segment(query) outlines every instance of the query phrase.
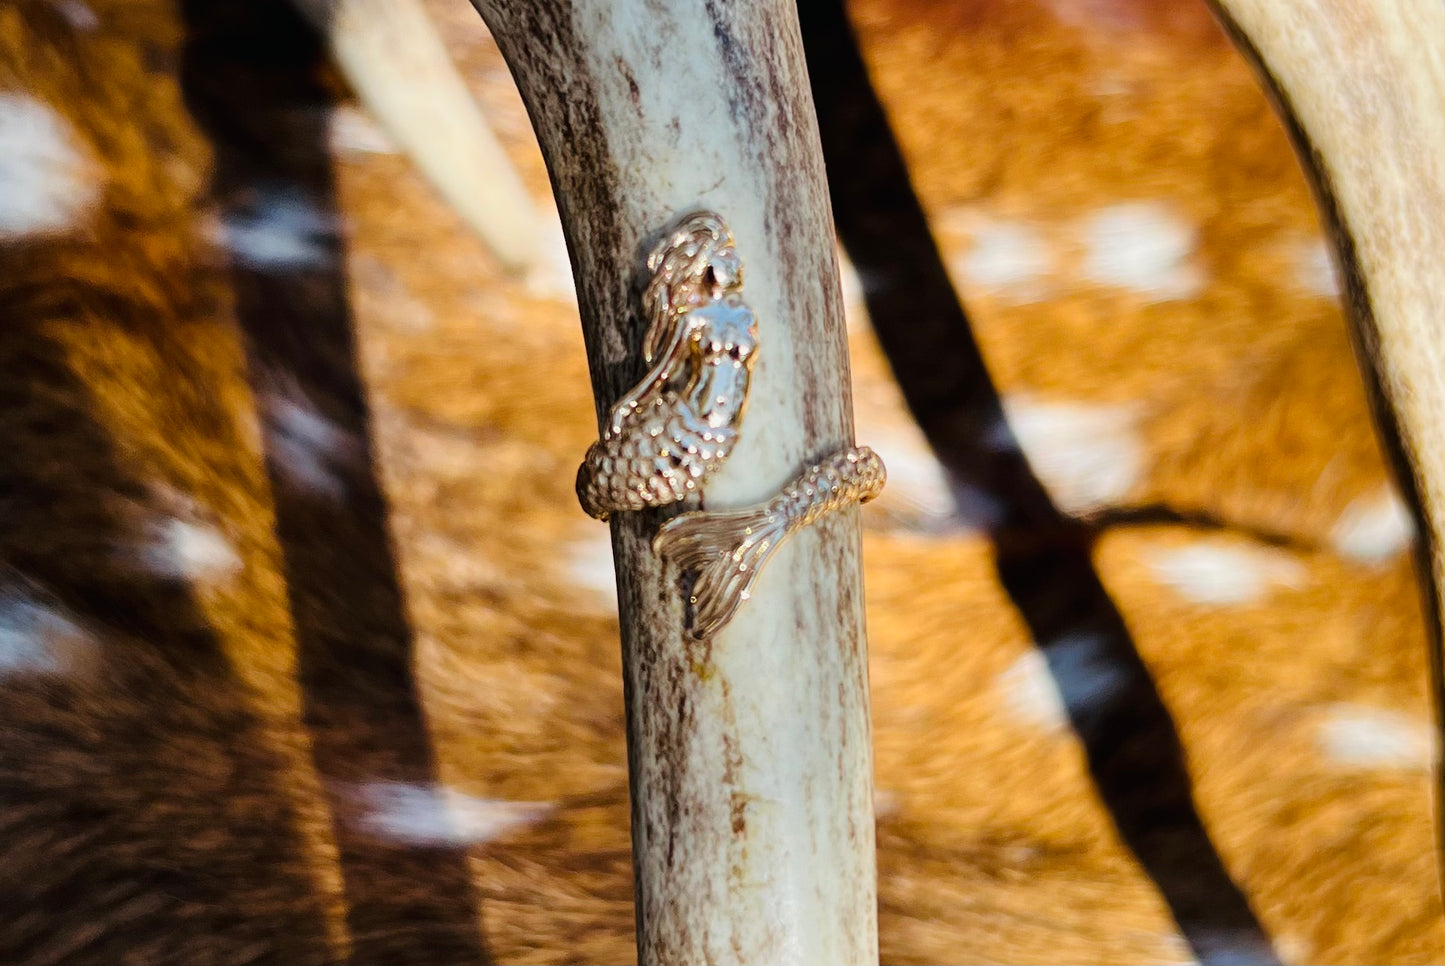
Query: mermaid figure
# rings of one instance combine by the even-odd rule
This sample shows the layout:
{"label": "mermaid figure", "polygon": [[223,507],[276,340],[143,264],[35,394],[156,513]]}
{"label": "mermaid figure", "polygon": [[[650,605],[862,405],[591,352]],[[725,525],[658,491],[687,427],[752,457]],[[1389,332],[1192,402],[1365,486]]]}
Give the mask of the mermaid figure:
{"label": "mermaid figure", "polygon": [[578,472],[577,493],[586,513],[604,521],[614,512],[668,505],[697,492],[729,457],[741,426],[757,347],[756,318],[742,299],[742,267],[730,231],[717,215],[699,211],[685,217],[647,258],[652,279],[643,296],[643,308],[651,320],[642,351],[650,368],[644,379],[612,408],[601,438],[590,448]]}

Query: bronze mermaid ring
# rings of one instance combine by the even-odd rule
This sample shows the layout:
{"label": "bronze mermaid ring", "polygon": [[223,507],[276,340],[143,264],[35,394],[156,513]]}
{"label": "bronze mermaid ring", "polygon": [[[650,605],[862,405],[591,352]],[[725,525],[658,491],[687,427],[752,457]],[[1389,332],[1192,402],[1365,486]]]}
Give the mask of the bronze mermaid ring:
{"label": "bronze mermaid ring", "polygon": [[[586,513],[603,521],[615,512],[675,504],[696,493],[730,456],[742,423],[758,347],[756,318],[742,299],[742,263],[735,250],[733,236],[720,216],[703,210],[683,217],[650,254],[646,265],[653,274],[642,298],[650,322],[642,350],[650,371],[612,409],[600,439],[591,446],[578,472],[577,493]],[[880,492],[887,476],[878,455],[866,447],[847,447],[804,470],[769,501],[747,509],[688,512],[664,524],[653,541],[654,551],[696,575],[692,593],[694,619],[688,635],[697,640],[714,636],[749,597],[757,575],[783,540],[821,517],[857,502],[867,502]]]}

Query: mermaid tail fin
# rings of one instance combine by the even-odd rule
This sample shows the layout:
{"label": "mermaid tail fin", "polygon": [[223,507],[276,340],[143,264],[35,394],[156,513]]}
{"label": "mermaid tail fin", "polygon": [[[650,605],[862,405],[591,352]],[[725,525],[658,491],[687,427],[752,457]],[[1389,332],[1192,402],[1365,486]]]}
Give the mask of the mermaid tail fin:
{"label": "mermaid tail fin", "polygon": [[748,510],[715,512],[697,511],[684,514],[671,520],[662,527],[653,542],[655,552],[676,564],[679,568],[696,574],[692,595],[695,610],[691,635],[696,641],[711,637],[730,620],[742,602],[748,599],[754,579],[787,534],[787,520],[784,514],[764,506]]}

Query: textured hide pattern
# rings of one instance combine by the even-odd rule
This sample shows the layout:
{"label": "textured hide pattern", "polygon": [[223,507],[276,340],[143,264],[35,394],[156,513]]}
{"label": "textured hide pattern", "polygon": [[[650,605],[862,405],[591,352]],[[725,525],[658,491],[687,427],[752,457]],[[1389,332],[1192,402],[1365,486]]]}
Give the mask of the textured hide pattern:
{"label": "textured hide pattern", "polygon": [[[289,10],[273,0],[18,0],[0,9],[0,960],[19,962],[598,962],[634,956],[621,674],[608,537],[577,508],[571,483],[596,427],[564,246],[526,281],[508,280],[356,106]],[[841,229],[857,270],[846,274],[859,436],[887,461],[891,488],[863,513],[876,757],[882,954],[894,962],[1438,962],[1445,955],[1428,782],[1435,752],[1411,524],[1381,461],[1312,205],[1283,133],[1245,64],[1194,0],[857,0],[849,8],[884,114],[879,114],[827,5],[804,5]],[[466,0],[428,3],[538,203],[552,211],[546,175],[506,67]],[[873,336],[958,315],[950,280],[967,308],[983,369],[937,373],[913,403],[937,442],[966,424],[972,450],[932,454]],[[877,189],[901,156],[916,192]],[[956,426],[918,402],[967,410]],[[938,252],[907,218],[923,213]]]}

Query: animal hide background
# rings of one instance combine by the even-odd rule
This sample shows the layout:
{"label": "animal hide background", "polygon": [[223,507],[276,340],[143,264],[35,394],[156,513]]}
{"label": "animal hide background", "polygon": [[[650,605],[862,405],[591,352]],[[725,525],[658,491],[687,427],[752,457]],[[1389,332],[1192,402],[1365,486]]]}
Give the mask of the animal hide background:
{"label": "animal hide background", "polygon": [[[576,467],[596,428],[566,254],[555,226],[546,262],[525,281],[507,277],[344,91],[310,32],[277,0],[20,0],[0,6],[0,927],[0,960],[22,962],[611,962],[634,956],[623,708],[609,541],[571,492]],[[1411,521],[1380,456],[1313,206],[1284,134],[1247,67],[1196,0],[855,0],[847,6],[864,61],[829,3],[802,6],[844,248],[859,437],[888,462],[890,488],[863,513],[876,761],[882,953],[886,962],[1438,962],[1445,953],[1430,786],[1435,746]],[[465,0],[427,0],[457,62],[544,212],[554,209],[530,126],[495,46]],[[894,363],[939,454],[909,416],[877,332],[939,332],[949,352]]]}

